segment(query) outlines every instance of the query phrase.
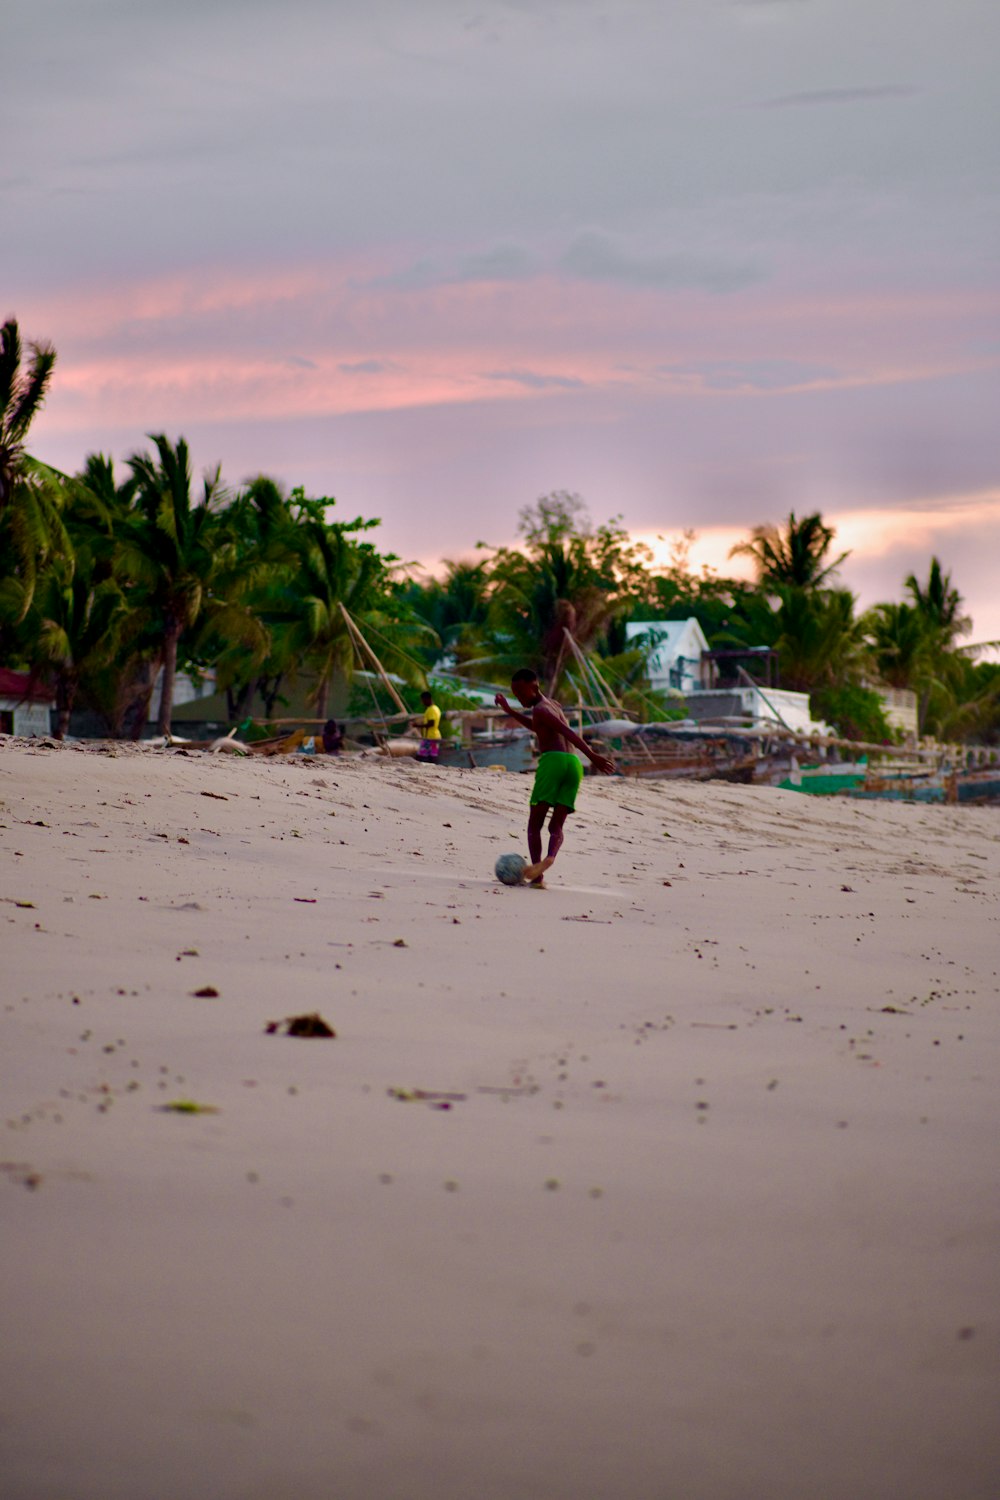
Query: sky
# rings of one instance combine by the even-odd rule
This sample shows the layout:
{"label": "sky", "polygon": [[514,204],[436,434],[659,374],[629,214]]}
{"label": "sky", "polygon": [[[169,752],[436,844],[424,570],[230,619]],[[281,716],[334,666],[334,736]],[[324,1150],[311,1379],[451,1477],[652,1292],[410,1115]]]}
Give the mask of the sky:
{"label": "sky", "polygon": [[820,510],[851,554],[840,575],[863,604],[903,596],[903,579],[938,555],[965,597],[977,640],[1000,638],[1000,89],[995,85],[1000,13],[996,0],[215,0],[6,0],[0,18],[0,313],[58,349],[55,383],[31,436],[35,455],[71,471],[97,450],[123,461],[154,431],[187,438],[196,464],[239,482],[261,471],[337,501],[336,516],[381,516],[383,546],[429,565],[515,538],[519,509],[555,489],[579,493],[597,523],[615,515],[664,554],[673,536],[694,529],[693,561],[726,569],[728,549],[756,524]]}

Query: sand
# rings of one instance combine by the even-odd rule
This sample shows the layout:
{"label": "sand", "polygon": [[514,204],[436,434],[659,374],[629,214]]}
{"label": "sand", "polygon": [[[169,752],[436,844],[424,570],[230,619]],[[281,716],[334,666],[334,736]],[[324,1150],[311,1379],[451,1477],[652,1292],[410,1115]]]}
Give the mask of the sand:
{"label": "sand", "polygon": [[[548,891],[503,888],[489,877],[498,853],[523,848],[529,783],[524,777],[366,760],[255,761],[127,748],[50,747],[0,741],[0,1020],[2,1296],[0,1351],[0,1494],[4,1500],[795,1500],[994,1500],[1000,1490],[1000,1197],[997,1184],[1000,810],[855,803],[745,787],[588,780]],[[319,1041],[266,1033],[267,1022],[318,1010],[338,1034]],[[186,1100],[218,1112],[180,1115],[162,1107]]]}

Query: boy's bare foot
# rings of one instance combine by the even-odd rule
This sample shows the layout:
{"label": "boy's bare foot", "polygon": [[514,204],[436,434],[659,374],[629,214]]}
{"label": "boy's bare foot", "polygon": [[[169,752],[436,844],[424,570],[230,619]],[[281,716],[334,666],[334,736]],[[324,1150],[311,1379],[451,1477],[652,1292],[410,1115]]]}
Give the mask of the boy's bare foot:
{"label": "boy's bare foot", "polygon": [[544,874],[554,862],[554,857],[550,856],[526,867],[522,875],[522,882],[537,888],[542,887]]}

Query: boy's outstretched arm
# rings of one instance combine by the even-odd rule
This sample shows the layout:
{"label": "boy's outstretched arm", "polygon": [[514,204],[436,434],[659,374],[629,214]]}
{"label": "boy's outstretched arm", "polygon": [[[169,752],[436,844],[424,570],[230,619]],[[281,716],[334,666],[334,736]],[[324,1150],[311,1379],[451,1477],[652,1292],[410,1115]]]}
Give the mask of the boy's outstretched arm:
{"label": "boy's outstretched arm", "polygon": [[497,707],[501,708],[507,716],[513,719],[529,730],[533,729],[533,721],[531,717],[525,715],[512,707],[502,693],[497,693],[494,700]]}

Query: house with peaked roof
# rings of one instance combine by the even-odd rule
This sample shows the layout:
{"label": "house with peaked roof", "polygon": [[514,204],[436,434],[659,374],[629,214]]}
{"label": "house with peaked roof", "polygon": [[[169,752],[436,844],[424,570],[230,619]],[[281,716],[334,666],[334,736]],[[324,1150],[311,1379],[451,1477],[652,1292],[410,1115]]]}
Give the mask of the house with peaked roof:
{"label": "house with peaked roof", "polygon": [[710,648],[697,618],[691,617],[682,621],[655,621],[626,623],[626,637],[630,647],[649,644],[651,649],[647,662],[647,673],[652,690],[685,694],[698,690],[702,685],[701,668],[702,654]]}
{"label": "house with peaked roof", "polygon": [[698,621],[692,617],[685,621],[632,622],[626,625],[626,635],[630,645],[648,640],[654,646],[646,667],[652,689],[680,692],[685,697],[687,713],[697,722],[719,722],[727,719],[774,723],[802,732],[828,732],[828,726],[812,719],[809,694],[758,684],[747,675],[722,682],[718,680],[723,658],[745,659],[760,656],[772,657],[776,654],[761,647],[742,651],[712,651]]}

